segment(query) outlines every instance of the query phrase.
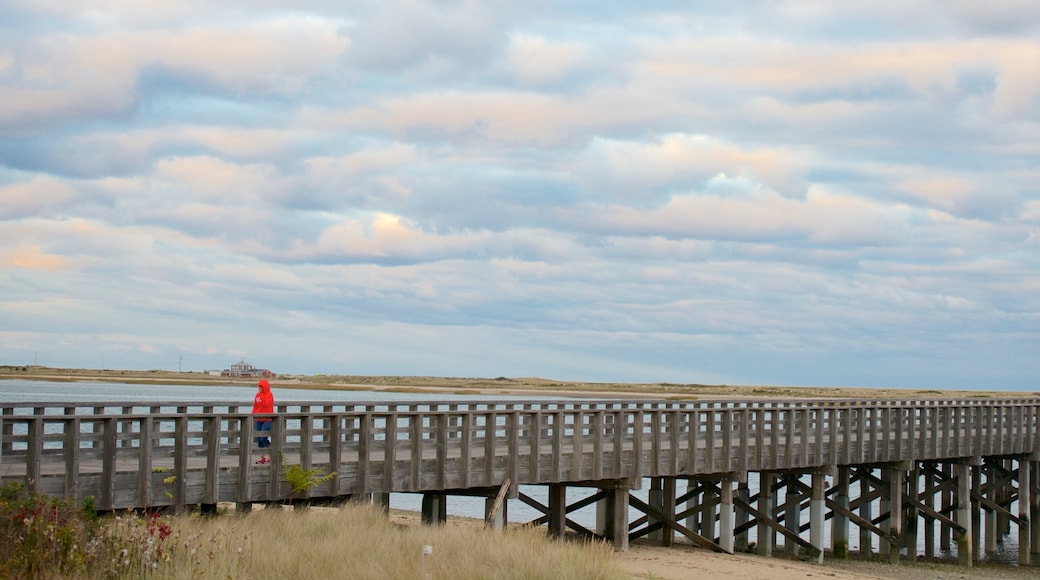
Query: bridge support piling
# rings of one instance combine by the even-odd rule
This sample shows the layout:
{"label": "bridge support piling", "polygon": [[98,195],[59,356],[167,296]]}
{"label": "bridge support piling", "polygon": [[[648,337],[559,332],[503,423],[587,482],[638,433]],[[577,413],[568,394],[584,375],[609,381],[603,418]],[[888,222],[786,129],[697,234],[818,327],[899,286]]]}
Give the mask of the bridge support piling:
{"label": "bridge support piling", "polygon": [[[880,526],[884,533],[879,539],[878,548],[878,552],[881,557],[887,559],[891,558],[891,553],[893,549],[891,538],[896,531],[893,527],[894,516],[892,497],[892,469],[883,466],[880,470],[881,484],[880,488],[881,496],[879,511],[878,515],[879,519],[884,518]],[[896,551],[898,555],[898,547]]]}
{"label": "bridge support piling", "polygon": [[908,479],[903,484],[907,501],[903,507],[903,518],[902,522],[903,532],[903,538],[901,544],[909,561],[914,562],[917,558],[918,535],[919,529],[919,512],[917,506],[920,500],[920,470],[917,463],[913,462],[911,469],[905,473]]}
{"label": "bridge support piling", "polygon": [[609,493],[612,515],[611,536],[615,551],[628,551],[629,547],[628,515],[629,501],[629,490],[626,486],[618,484]]}
{"label": "bridge support piling", "polygon": [[[797,534],[800,532],[801,496],[797,483],[798,479],[798,475],[789,473],[784,475],[785,489],[786,487],[784,510],[784,526],[792,533]],[[785,553],[793,555],[797,553],[798,547],[796,543],[789,537],[785,537],[784,541]]]}
{"label": "bridge support piling", "polygon": [[424,493],[422,497],[421,510],[421,520],[423,524],[430,525],[442,525],[446,523],[447,519],[447,495],[442,492],[435,492],[431,493]]}
{"label": "bridge support piling", "polygon": [[1019,541],[1019,563],[1024,566],[1028,566],[1031,562],[1032,540],[1031,507],[1033,503],[1032,492],[1033,485],[1031,481],[1032,462],[1020,457],[1018,461],[1018,516],[1020,521],[1018,525]]}
{"label": "bridge support piling", "polygon": [[[871,477],[872,469],[868,467],[860,467],[857,471],[859,482],[859,488],[860,494],[858,499],[859,505],[859,514],[862,520],[868,522],[872,521],[872,502]],[[860,557],[869,557],[872,553],[873,536],[871,530],[861,525],[859,529],[860,540],[858,553]]]}
{"label": "bridge support piling", "polygon": [[958,562],[962,565],[970,567],[973,565],[973,552],[974,542],[972,537],[973,529],[973,513],[971,497],[972,485],[972,471],[971,466],[965,463],[953,465],[953,470],[957,485],[956,493],[954,498],[956,502],[955,520],[963,529],[955,532],[958,556]]}
{"label": "bridge support piling", "polygon": [[982,532],[982,520],[983,512],[981,503],[976,498],[980,497],[981,489],[981,479],[982,471],[981,462],[976,460],[969,468],[970,474],[970,491],[969,495],[970,501],[969,505],[972,513],[972,536],[971,554],[974,560],[977,561],[981,560]]}
{"label": "bridge support piling", "polygon": [[[701,531],[700,522],[703,516],[703,512],[699,510],[703,503],[702,494],[703,486],[700,481],[692,479],[686,479],[687,487],[685,509],[689,514],[685,519],[684,524],[686,528],[699,533]],[[693,540],[685,536],[679,541],[692,545],[696,543]]]}
{"label": "bridge support piling", "polygon": [[721,490],[720,495],[719,526],[720,531],[719,544],[723,549],[730,553],[734,551],[735,540],[734,535],[734,525],[735,519],[733,499],[733,477],[727,476],[720,481]]}
{"label": "bridge support piling", "polygon": [[1031,474],[1030,480],[1031,486],[1031,492],[1029,495],[1030,514],[1029,521],[1031,545],[1030,551],[1035,561],[1040,561],[1040,461],[1031,459],[1027,461]]}
{"label": "bridge support piling", "polygon": [[[925,462],[921,471],[925,493],[922,503],[929,510],[934,510],[936,505],[934,487],[937,482],[935,475],[936,466],[934,462]],[[935,519],[930,516],[926,512],[924,516],[924,557],[931,560],[935,555],[935,544],[937,539],[935,532]]]}
{"label": "bridge support piling", "polygon": [[[664,494],[662,482],[663,478],[657,477],[651,478],[651,485],[648,494],[648,502],[650,506],[664,513]],[[664,526],[660,529],[649,532],[648,537],[649,540],[660,542],[664,535]],[[649,525],[662,524],[661,519],[654,515],[649,515],[648,519]]]}
{"label": "bridge support piling", "polygon": [[762,556],[772,556],[775,545],[776,532],[764,522],[762,518],[774,518],[775,514],[777,493],[775,485],[776,478],[773,472],[765,471],[759,473],[760,489],[759,493],[758,510],[760,516],[756,526],[757,540],[757,553]]}
{"label": "bridge support piling", "polygon": [[[940,524],[939,550],[943,552],[950,551],[952,543],[953,529],[950,525],[944,522]],[[954,490],[947,486],[945,486],[941,494],[941,513],[947,514],[955,512],[954,495]],[[948,462],[941,463],[941,471],[943,483],[953,480],[953,465]]]}
{"label": "bridge support piling", "polygon": [[888,473],[889,517],[889,532],[890,538],[886,542],[890,547],[889,555],[891,563],[899,564],[901,555],[901,546],[903,542],[904,511],[903,506],[903,493],[905,472],[901,465],[893,468],[885,469]]}
{"label": "bridge support piling", "polygon": [[601,536],[609,537],[611,532],[611,527],[613,519],[613,508],[610,498],[605,497],[596,502],[596,518],[595,533]]}
{"label": "bridge support piling", "polygon": [[[715,535],[716,524],[718,517],[719,497],[716,496],[714,486],[706,482],[702,486],[703,491],[700,496],[701,503],[700,520],[700,535],[705,538],[714,539]],[[732,501],[732,494],[729,499]]]}
{"label": "bridge support piling", "polygon": [[[981,468],[985,476],[986,482],[985,490],[982,495],[991,502],[999,504],[1001,500],[1001,492],[1002,482],[998,472],[997,464],[992,460],[986,460]],[[996,510],[983,508],[983,519],[985,527],[984,543],[986,555],[994,555],[997,551],[998,538],[1000,522]]]}
{"label": "bridge support piling", "polygon": [[373,505],[379,508],[386,513],[389,514],[390,506],[390,494],[388,493],[377,492],[370,494],[370,500]]}
{"label": "bridge support piling", "polygon": [[[832,544],[832,553],[835,558],[845,559],[849,558],[849,521],[848,516],[835,510],[833,515],[831,536]],[[848,467],[837,467],[837,480],[835,484],[834,502],[843,509],[848,510],[849,504],[850,471]]]}
{"label": "bridge support piling", "polygon": [[[745,525],[750,521],[748,511],[739,507],[735,509],[735,527],[743,530],[736,534],[734,541],[734,551],[741,552],[747,552],[749,544],[748,539],[748,532]],[[750,491],[747,479],[747,474],[744,472],[742,480],[738,483],[738,487],[736,493],[737,498],[741,503],[741,505],[749,505],[750,501]]]}
{"label": "bridge support piling", "polygon": [[819,550],[814,558],[815,563],[823,564],[825,513],[826,489],[826,477],[822,471],[814,471],[811,475],[810,522],[810,543]]}
{"label": "bridge support piling", "polygon": [[[674,522],[676,510],[676,478],[669,477],[664,479],[663,484],[663,494],[662,513],[669,514],[669,518]],[[672,527],[666,526],[663,529],[663,534],[661,538],[661,546],[670,547],[673,545],[675,532]]]}
{"label": "bridge support piling", "polygon": [[565,536],[566,528],[566,484],[555,483],[548,486],[548,532],[551,537],[562,538]]}

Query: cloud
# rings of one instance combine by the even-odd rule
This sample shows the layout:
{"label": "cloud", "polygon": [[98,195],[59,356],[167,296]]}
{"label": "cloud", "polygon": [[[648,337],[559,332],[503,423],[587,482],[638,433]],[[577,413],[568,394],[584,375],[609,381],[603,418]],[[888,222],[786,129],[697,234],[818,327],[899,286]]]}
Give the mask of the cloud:
{"label": "cloud", "polygon": [[538,375],[587,380],[1026,387],[1040,368],[1023,346],[1037,342],[1038,173],[1036,8],[1010,1],[983,10],[971,2],[892,2],[860,6],[812,1],[682,5],[671,2],[514,5],[463,0],[334,3],[326,0],[148,4],[109,0],[88,6],[0,0],[0,257],[4,357],[24,360],[29,352],[50,351],[47,361],[95,365],[99,347],[127,367],[158,368],[189,352],[204,367],[222,368],[241,357],[279,372],[367,372],[375,374]]}
{"label": "cloud", "polygon": [[45,215],[61,215],[62,208],[78,198],[77,191],[64,182],[43,175],[33,176],[29,181],[13,183],[0,187],[0,196],[4,201],[0,208],[0,219],[8,220]]}

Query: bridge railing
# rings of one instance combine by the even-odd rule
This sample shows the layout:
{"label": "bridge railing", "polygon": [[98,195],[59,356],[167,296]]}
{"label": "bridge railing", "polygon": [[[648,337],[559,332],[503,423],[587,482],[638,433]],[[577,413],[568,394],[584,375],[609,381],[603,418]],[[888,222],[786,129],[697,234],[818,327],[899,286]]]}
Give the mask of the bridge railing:
{"label": "bridge railing", "polygon": [[311,494],[326,496],[379,492],[490,488],[507,478],[519,484],[719,474],[939,459],[1037,454],[1040,399],[985,400],[839,402],[775,401],[634,402],[492,403],[414,403],[351,407],[313,403],[274,414],[272,465],[256,466],[254,418],[243,405],[208,403],[198,412],[189,405],[181,412],[152,412],[154,403],[117,405],[57,406],[34,403],[5,407],[0,419],[0,480],[19,479],[38,491],[71,498],[93,495],[100,509],[225,501],[264,501],[287,497],[291,490],[278,474],[283,460],[338,475]]}

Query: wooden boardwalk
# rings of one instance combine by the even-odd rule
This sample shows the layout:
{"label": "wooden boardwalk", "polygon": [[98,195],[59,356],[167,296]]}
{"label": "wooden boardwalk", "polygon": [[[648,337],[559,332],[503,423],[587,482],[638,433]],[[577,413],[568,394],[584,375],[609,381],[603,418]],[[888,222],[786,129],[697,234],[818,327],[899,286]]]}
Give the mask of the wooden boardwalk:
{"label": "wooden boardwalk", "polygon": [[[1040,455],[1040,398],[1003,399],[598,401],[335,404],[322,402],[279,404],[272,429],[272,463],[259,466],[249,406],[228,402],[180,403],[0,404],[0,481],[19,480],[36,491],[72,499],[93,496],[99,509],[211,507],[222,501],[243,505],[287,500],[293,491],[281,472],[282,462],[337,475],[297,500],[316,501],[353,497],[386,499],[391,492],[423,493],[425,519],[442,521],[448,495],[486,496],[490,519],[504,525],[507,518],[499,491],[535,507],[553,535],[573,531],[609,538],[622,551],[633,538],[649,537],[666,544],[681,539],[725,552],[747,549],[752,532],[756,550],[766,555],[781,547],[820,559],[825,550],[838,557],[848,554],[850,528],[859,532],[861,551],[876,551],[895,559],[917,555],[922,533],[925,557],[953,546],[965,565],[993,550],[1013,525],[1019,537],[1019,562],[1028,565],[1040,550]],[[602,515],[593,531],[571,521],[566,515],[595,501]],[[599,490],[590,498],[568,506],[566,490],[577,485]],[[520,492],[519,485],[548,486],[547,506]],[[630,494],[649,481],[649,502]],[[686,494],[676,496],[677,480],[687,481]],[[630,522],[630,507],[644,515]],[[827,522],[831,545],[823,546]]]}

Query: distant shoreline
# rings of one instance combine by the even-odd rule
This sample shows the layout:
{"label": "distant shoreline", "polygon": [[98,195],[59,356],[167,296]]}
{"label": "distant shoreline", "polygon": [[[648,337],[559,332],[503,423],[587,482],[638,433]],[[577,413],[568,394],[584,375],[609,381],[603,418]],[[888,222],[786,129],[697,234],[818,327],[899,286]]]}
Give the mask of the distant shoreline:
{"label": "distant shoreline", "polygon": [[[896,399],[1019,397],[1038,397],[1040,393],[1021,391],[909,389],[846,387],[800,387],[757,385],[716,385],[660,383],[602,383],[554,380],[534,377],[514,378],[475,378],[408,376],[316,375],[282,375],[270,379],[273,387],[321,390],[357,390],[399,392],[530,396],[533,392],[555,396],[602,396],[606,398],[644,398],[686,400],[705,398],[873,398]],[[254,385],[260,377],[230,377],[190,371],[184,372],[158,370],[72,369],[36,366],[9,366],[0,366],[0,379],[23,379],[61,382],[84,381],[115,382],[135,384],[232,385]]]}

